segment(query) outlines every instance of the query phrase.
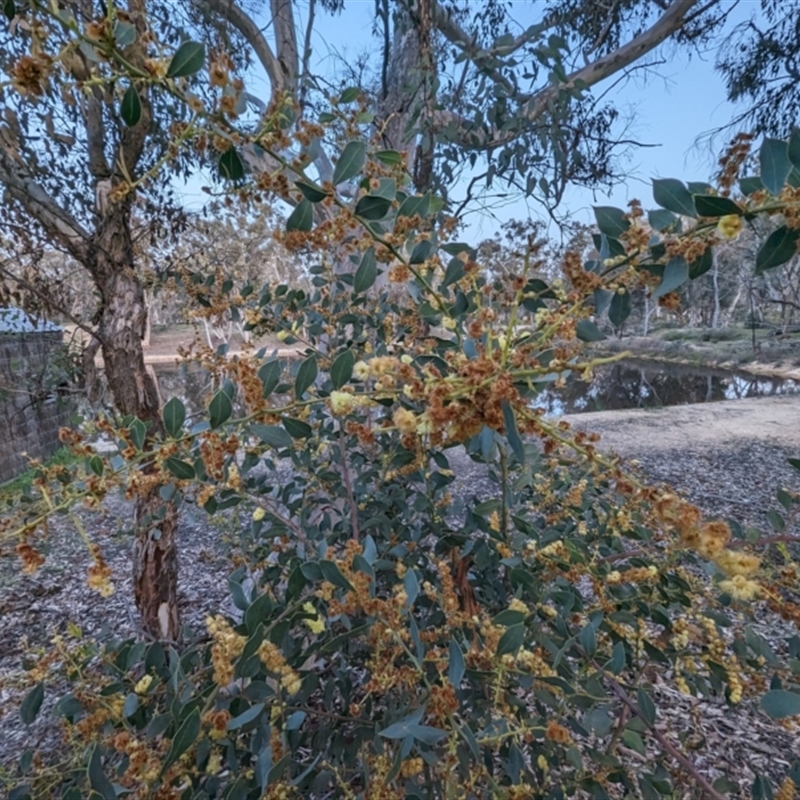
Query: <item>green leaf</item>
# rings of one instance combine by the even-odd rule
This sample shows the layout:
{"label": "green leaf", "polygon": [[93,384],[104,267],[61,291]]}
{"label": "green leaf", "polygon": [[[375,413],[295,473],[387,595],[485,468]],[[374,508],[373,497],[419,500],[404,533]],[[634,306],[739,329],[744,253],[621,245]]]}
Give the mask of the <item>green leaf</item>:
{"label": "green leaf", "polygon": [[25,697],[20,707],[20,716],[24,724],[29,725],[35,720],[41,707],[45,693],[43,682],[38,682],[28,693]]}
{"label": "green leaf", "polygon": [[310,425],[303,421],[289,417],[282,417],[281,420],[288,433],[295,439],[309,438],[312,434],[313,430]]}
{"label": "green leaf", "polygon": [[132,44],[136,41],[137,32],[135,26],[131,23],[119,19],[115,21],[113,28],[113,36],[116,46],[121,48],[126,47]]}
{"label": "green leaf", "polygon": [[755,276],[768,270],[786,263],[797,253],[797,244],[800,237],[800,229],[791,229],[784,225],[773,232],[760,248],[756,257]]}
{"label": "green leaf", "polygon": [[441,288],[445,288],[463,278],[465,273],[464,269],[465,265],[462,259],[454,256],[450,261],[446,270],[441,286]]}
{"label": "green leaf", "polygon": [[332,182],[334,185],[338,185],[356,176],[362,169],[366,161],[366,148],[364,142],[356,140],[347,143],[336,165],[333,173]]}
{"label": "green leaf", "polygon": [[595,323],[587,319],[583,319],[578,321],[576,325],[576,335],[581,341],[592,342],[604,340],[606,337],[600,330]]}
{"label": "green leaf", "polygon": [[418,215],[422,217],[427,216],[430,204],[430,197],[428,194],[420,196],[413,195],[406,198],[401,204],[397,214],[397,218],[406,217],[410,217]]}
{"label": "green leaf", "polygon": [[676,179],[666,178],[668,179],[653,179],[653,194],[655,202],[663,208],[684,216],[696,217],[696,212],[691,194],[683,183]]}
{"label": "green leaf", "polygon": [[376,280],[378,273],[374,247],[369,247],[365,252],[361,262],[354,276],[353,291],[357,294],[363,293],[372,287]]}
{"label": "green leaf", "polygon": [[161,775],[185,752],[193,745],[200,731],[200,713],[199,709],[195,708],[179,727],[173,738],[168,751],[162,763]]}
{"label": "green leaf", "polygon": [[706,195],[713,194],[714,188],[709,183],[696,181],[690,181],[686,183],[689,190],[692,195]]}
{"label": "green leaf", "polygon": [[608,311],[608,317],[616,329],[621,327],[630,314],[632,309],[632,302],[630,293],[627,290],[621,293],[615,292],[611,300]]}
{"label": "green leaf", "polygon": [[779,195],[792,168],[792,164],[789,158],[787,141],[771,138],[765,138],[759,151],[760,173],[761,180],[766,189],[774,196]]}
{"label": "green leaf", "polygon": [[330,376],[334,389],[339,389],[348,383],[352,377],[355,360],[355,356],[352,350],[346,350],[334,359],[330,369]]}
{"label": "green leaf", "polygon": [[326,198],[328,194],[318,187],[313,185],[306,181],[300,180],[296,181],[296,185],[303,195],[305,199],[312,203],[316,203],[320,202]]}
{"label": "green leaf", "polygon": [[222,154],[219,160],[219,171],[221,176],[227,180],[241,180],[244,176],[245,172],[244,165],[236,149],[232,147]]}
{"label": "green leaf", "polygon": [[320,560],[319,565],[323,578],[333,585],[351,592],[354,588],[341,572],[338,567],[333,561],[327,560]]}
{"label": "green leaf", "polygon": [[258,371],[258,375],[263,387],[262,393],[264,398],[269,396],[279,384],[283,369],[283,363],[277,360],[272,360],[262,365]]}
{"label": "green leaf", "polygon": [[744,177],[739,180],[739,189],[746,197],[757,191],[764,189],[763,183],[762,183],[760,178],[756,176],[752,176],[748,177]]}
{"label": "green leaf", "polygon": [[129,427],[132,442],[137,450],[142,450],[145,443],[147,433],[147,429],[144,423],[138,419],[134,419],[131,423]]}
{"label": "green leaf", "polygon": [[162,412],[162,417],[165,429],[168,435],[173,438],[179,438],[183,432],[183,427],[186,417],[186,410],[182,401],[176,397],[172,397],[165,405]]}
{"label": "green leaf", "polygon": [[710,245],[704,251],[702,255],[689,264],[689,279],[694,280],[706,273],[713,267],[714,259],[714,253],[713,249]]}
{"label": "green leaf", "polygon": [[93,455],[89,460],[89,467],[93,473],[99,477],[102,477],[104,470],[104,464],[102,458],[97,455]]}
{"label": "green leaf", "polygon": [[9,21],[12,21],[16,15],[17,12],[16,7],[14,0],[5,0],[3,7],[3,12],[6,17]]}
{"label": "green leaf", "polygon": [[595,206],[593,208],[598,229],[604,234],[612,238],[619,238],[621,234],[627,231],[630,227],[630,222],[625,216],[625,212],[621,209],[608,206]]}
{"label": "green leaf", "polygon": [[702,195],[695,194],[693,197],[695,207],[699,216],[710,217],[718,217],[730,215],[743,215],[744,211],[739,205],[729,198],[716,196]]}
{"label": "green leaf", "polygon": [[505,435],[519,463],[524,465],[525,461],[525,449],[521,438],[519,434],[513,409],[507,400],[502,400],[501,405],[504,419]]}
{"label": "green leaf", "polygon": [[361,93],[361,89],[357,87],[349,87],[343,91],[339,98],[339,103],[347,103],[355,101]]}
{"label": "green leaf", "polygon": [[167,76],[172,78],[183,77],[195,74],[203,67],[205,59],[205,45],[199,42],[187,41],[180,46],[174,55],[167,70]]}
{"label": "green leaf", "polygon": [[354,213],[361,218],[372,221],[383,219],[386,215],[391,205],[391,201],[384,197],[376,195],[366,195],[357,202]]}
{"label": "green leaf", "polygon": [[593,657],[597,648],[596,633],[593,625],[589,622],[581,631],[578,637],[582,648],[588,657]]}
{"label": "green leaf", "polygon": [[209,405],[209,423],[212,429],[218,427],[231,417],[233,409],[231,399],[226,392],[220,390],[215,393]]}
{"label": "green leaf", "polygon": [[433,244],[429,239],[424,239],[416,244],[413,249],[409,261],[409,263],[413,265],[422,264],[431,256],[435,249]]}
{"label": "green leaf", "polygon": [[395,150],[385,150],[383,151],[379,151],[375,153],[375,157],[384,164],[388,166],[396,166],[403,163],[403,157],[401,153]]}
{"label": "green leaf", "polygon": [[120,112],[123,120],[128,127],[133,127],[138,123],[141,117],[142,106],[138,92],[134,86],[130,84],[123,97]]}
{"label": "green leaf", "polygon": [[769,716],[776,719],[786,717],[800,715],[800,694],[781,689],[767,692],[761,699],[761,707]]}
{"label": "green leaf", "polygon": [[646,747],[640,735],[636,731],[626,729],[622,734],[622,740],[631,749],[643,756],[647,756]]}
{"label": "green leaf", "polygon": [[105,800],[116,800],[116,792],[113,785],[103,771],[101,754],[99,745],[95,745],[90,758],[87,772],[91,788]]}
{"label": "green leaf", "polygon": [[507,654],[515,654],[520,648],[524,640],[525,632],[525,626],[521,624],[510,626],[503,634],[498,643],[496,655],[499,658]]}
{"label": "green leaf", "polygon": [[448,679],[450,683],[454,688],[458,689],[463,679],[465,672],[465,660],[461,648],[455,640],[451,639],[449,646],[448,671]]}
{"label": "green leaf", "polygon": [[788,458],[787,460],[789,464],[799,471],[800,471],[800,458]]}
{"label": "green leaf", "polygon": [[626,653],[624,645],[622,642],[618,642],[614,645],[610,666],[611,670],[615,675],[619,675],[624,669],[626,665]]}
{"label": "green leaf", "polygon": [[659,232],[674,229],[679,222],[679,218],[671,211],[664,209],[655,209],[648,212],[648,221],[652,229]]}
{"label": "green leaf", "polygon": [[680,287],[689,277],[689,266],[683,257],[677,256],[669,260],[665,268],[662,280],[658,287],[653,291],[653,299],[658,298]]}
{"label": "green leaf", "polygon": [[312,355],[304,360],[300,365],[296,376],[294,389],[296,398],[301,399],[307,390],[313,383],[316,379],[318,374],[318,369],[316,356]]}
{"label": "green leaf", "polygon": [[307,232],[311,230],[313,225],[313,203],[304,197],[298,204],[287,219],[286,226],[286,231],[298,231]]}
{"label": "green leaf", "polygon": [[410,734],[416,739],[428,745],[433,745],[437,743],[447,736],[446,732],[440,729],[435,728],[431,726],[416,724],[410,725]]}
{"label": "green leaf", "polygon": [[788,140],[787,153],[789,159],[795,169],[800,170],[800,127],[793,126]]}
{"label": "green leaf", "polygon": [[135,714],[138,709],[140,704],[138,695],[134,692],[130,692],[125,699],[123,707],[123,718],[130,719]]}
{"label": "green leaf", "polygon": [[195,468],[190,464],[184,461],[174,457],[169,457],[164,462],[167,469],[173,476],[180,480],[194,480],[196,476]]}
{"label": "green leaf", "polygon": [[656,719],[656,709],[652,700],[646,691],[641,686],[637,691],[637,704],[642,717],[651,727],[655,725]]}
{"label": "green leaf", "polygon": [[414,711],[406,717],[379,732],[379,735],[391,739],[404,739],[412,735],[411,730],[413,726],[417,725],[425,710],[421,708]]}
{"label": "green leaf", "polygon": [[293,444],[293,439],[283,427],[271,425],[254,424],[249,427],[253,434],[257,436],[264,443],[277,448],[291,447]]}
{"label": "green leaf", "polygon": [[778,533],[782,533],[785,529],[786,523],[782,515],[774,509],[769,509],[767,517],[772,528]]}
{"label": "green leaf", "polygon": [[237,730],[242,728],[257,720],[259,716],[263,713],[266,704],[262,702],[254,705],[245,711],[233,718],[229,720],[226,730],[231,731]]}

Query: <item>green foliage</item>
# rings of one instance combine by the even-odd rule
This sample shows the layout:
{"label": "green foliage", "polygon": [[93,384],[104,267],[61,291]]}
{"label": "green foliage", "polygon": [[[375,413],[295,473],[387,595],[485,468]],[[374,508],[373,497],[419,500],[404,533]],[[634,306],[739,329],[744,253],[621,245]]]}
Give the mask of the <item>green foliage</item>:
{"label": "green foliage", "polygon": [[200,71],[203,67],[205,60],[205,45],[199,42],[187,41],[182,44],[176,51],[171,60],[167,70],[167,76],[171,78],[177,78],[191,76]]}
{"label": "green foliage", "polygon": [[[162,410],[163,432],[133,417],[104,424],[121,448],[111,459],[89,454],[83,470],[41,473],[38,520],[82,500],[98,505],[116,487],[135,495],[153,484],[175,508],[192,503],[211,514],[237,508],[237,567],[228,578],[236,614],[209,616],[206,635],[185,643],[131,641],[85,642],[76,635],[58,638],[46,663],[49,678],[71,685],[55,707],[70,731],[68,764],[21,764],[11,796],[111,797],[124,792],[186,798],[393,797],[478,798],[669,797],[678,791],[710,794],[706,779],[663,729],[661,685],[737,705],[750,692],[774,718],[795,715],[800,695],[798,637],[786,637],[775,650],[750,628],[752,600],[767,598],[773,611],[797,620],[789,585],[795,572],[773,570],[724,523],[710,520],[667,490],[652,488],[595,450],[596,438],[544,417],[532,404],[540,391],[569,372],[587,373],[605,360],[586,358],[582,345],[603,335],[587,317],[607,300],[607,317],[619,329],[631,313],[633,291],[646,288],[663,301],[706,268],[714,230],[725,236],[748,218],[782,210],[760,189],[741,202],[709,194],[707,185],[654,180],[654,233],[642,227],[643,210],[597,209],[599,259],[585,269],[576,253],[564,257],[565,281],[551,281],[536,271],[536,245],[529,245],[519,271],[502,281],[481,269],[470,246],[449,240],[455,225],[433,194],[414,195],[401,159],[351,137],[324,186],[280,156],[285,108],[266,117],[256,143],[287,172],[279,190],[294,206],[283,241],[318,257],[310,292],[278,282],[241,294],[227,280],[214,300],[246,321],[246,328],[300,341],[296,360],[252,352],[213,362],[219,381],[204,415],[187,430],[183,402],[172,398]],[[204,65],[204,46],[187,41],[169,62],[168,79],[192,75]],[[34,722],[46,688],[38,673],[20,708],[24,722]],[[223,177],[244,182],[248,176],[233,146],[219,160]],[[786,490],[772,525],[781,531],[800,506],[800,497]],[[767,189],[785,170],[772,143],[761,160]],[[464,464],[481,470],[486,479],[478,491],[458,484]],[[34,528],[29,501],[18,528],[6,527],[26,541]],[[109,590],[100,557],[93,550],[92,586]],[[364,174],[361,194],[336,189]],[[768,241],[768,267],[787,247]],[[760,776],[753,797],[771,794],[770,782]],[[788,202],[784,238],[796,231]],[[37,557],[31,545],[20,553],[31,566]],[[355,102],[358,92],[344,92],[341,103]],[[628,751],[647,755],[647,767]],[[691,218],[684,231],[676,215]]]}

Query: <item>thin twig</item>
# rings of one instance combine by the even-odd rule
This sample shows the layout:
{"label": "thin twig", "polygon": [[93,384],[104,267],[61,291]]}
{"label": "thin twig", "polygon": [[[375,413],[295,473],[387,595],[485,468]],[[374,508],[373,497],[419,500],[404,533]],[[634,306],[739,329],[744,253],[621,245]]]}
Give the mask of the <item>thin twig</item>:
{"label": "thin twig", "polygon": [[350,506],[350,512],[352,532],[352,538],[358,542],[360,538],[358,515],[358,507],[355,499],[346,452],[343,429],[340,426],[338,434],[339,446],[342,464],[343,478]]}

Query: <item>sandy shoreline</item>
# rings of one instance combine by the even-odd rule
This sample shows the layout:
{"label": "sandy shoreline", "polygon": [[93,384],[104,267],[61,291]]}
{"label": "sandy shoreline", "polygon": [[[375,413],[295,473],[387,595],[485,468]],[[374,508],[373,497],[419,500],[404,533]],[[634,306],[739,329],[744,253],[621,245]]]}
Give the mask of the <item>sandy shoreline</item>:
{"label": "sandy shoreline", "polygon": [[759,441],[789,448],[796,448],[800,457],[800,396],[751,398],[650,409],[633,409],[593,412],[564,416],[576,428],[602,433],[601,449],[614,451],[623,455],[636,456],[645,451],[657,451],[691,449],[700,446],[741,446],[748,442]]}

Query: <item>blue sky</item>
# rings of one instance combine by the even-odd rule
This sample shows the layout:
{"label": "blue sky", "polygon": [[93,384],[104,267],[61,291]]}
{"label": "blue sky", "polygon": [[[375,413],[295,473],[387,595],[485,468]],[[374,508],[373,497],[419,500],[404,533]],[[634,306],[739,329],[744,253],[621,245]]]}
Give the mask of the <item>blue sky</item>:
{"label": "blue sky", "polygon": [[[668,46],[658,54],[666,62],[611,89],[602,83],[595,88],[595,93],[609,88],[606,98],[634,121],[627,132],[628,137],[653,146],[632,149],[621,162],[628,177],[625,184],[614,189],[610,195],[569,188],[561,208],[582,221],[593,221],[592,204],[624,207],[629,199],[636,197],[647,207],[652,201],[650,179],[654,177],[674,177],[686,180],[707,180],[713,175],[719,148],[725,144],[725,138],[718,137],[714,142],[716,149],[697,143],[698,136],[727,123],[737,111],[726,99],[723,79],[714,69],[715,52],[691,53]],[[345,11],[335,17],[319,10],[313,40],[313,69],[319,74],[340,69],[342,60],[353,63],[360,54],[376,50],[380,45],[370,34],[375,8],[374,0],[346,0]],[[512,218],[539,217],[544,214],[536,204],[521,197],[493,206],[490,214],[472,217],[470,228],[471,238],[479,239],[491,235],[502,221]],[[757,0],[742,0],[729,20],[729,27],[749,16]],[[248,82],[249,91],[266,99],[269,87],[264,79],[253,75]],[[511,11],[524,26],[533,8],[533,2],[517,2]],[[193,206],[207,198],[196,191],[192,182],[185,190],[186,202]]]}

